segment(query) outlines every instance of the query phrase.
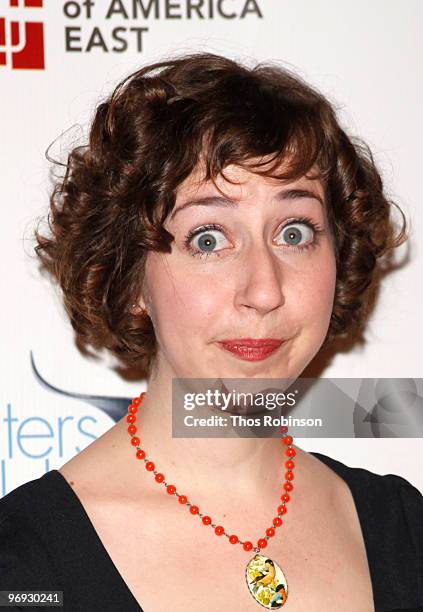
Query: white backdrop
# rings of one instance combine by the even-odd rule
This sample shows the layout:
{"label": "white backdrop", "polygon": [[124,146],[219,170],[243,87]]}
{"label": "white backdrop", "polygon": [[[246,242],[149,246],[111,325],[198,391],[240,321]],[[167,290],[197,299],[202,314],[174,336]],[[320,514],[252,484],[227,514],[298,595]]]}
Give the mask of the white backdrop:
{"label": "white backdrop", "polygon": [[[38,217],[46,213],[50,186],[49,165],[43,155],[49,144],[72,125],[80,125],[53,148],[51,155],[66,159],[66,144],[85,130],[95,106],[121,78],[145,63],[179,52],[209,50],[251,63],[257,60],[280,60],[323,91],[337,105],[343,125],[369,143],[384,176],[389,195],[401,205],[411,223],[409,260],[403,268],[387,277],[367,333],[368,345],[336,356],[322,375],[334,377],[422,377],[421,348],[423,338],[420,306],[422,302],[420,236],[423,231],[423,214],[421,206],[422,76],[421,68],[423,3],[419,0],[336,0],[189,0],[106,0],[67,2],[59,0],[0,0],[1,216],[2,285],[0,362],[0,497],[22,483],[60,465],[114,424],[112,419],[94,405],[50,391],[38,381],[31,366],[30,350],[41,375],[51,385],[74,394],[129,397],[145,388],[145,381],[130,383],[121,379],[111,368],[113,361],[105,354],[97,362],[84,357],[75,348],[72,330],[61,307],[60,297],[46,279],[39,276],[30,235]],[[377,472],[401,474],[423,491],[423,473],[417,469],[423,458],[421,439],[295,439],[306,450],[318,450],[351,465],[362,466]],[[44,54],[44,67],[18,67],[19,63],[42,62]]]}

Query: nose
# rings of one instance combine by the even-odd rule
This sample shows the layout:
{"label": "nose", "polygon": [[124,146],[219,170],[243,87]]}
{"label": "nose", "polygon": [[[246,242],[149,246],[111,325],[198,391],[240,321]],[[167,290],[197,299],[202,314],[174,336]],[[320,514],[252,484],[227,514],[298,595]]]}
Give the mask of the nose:
{"label": "nose", "polygon": [[237,307],[246,307],[254,309],[259,313],[263,315],[283,305],[285,300],[282,288],[282,270],[281,261],[272,252],[272,248],[265,245],[259,245],[255,244],[245,255],[242,262],[242,270],[239,271],[239,279],[236,300]]}

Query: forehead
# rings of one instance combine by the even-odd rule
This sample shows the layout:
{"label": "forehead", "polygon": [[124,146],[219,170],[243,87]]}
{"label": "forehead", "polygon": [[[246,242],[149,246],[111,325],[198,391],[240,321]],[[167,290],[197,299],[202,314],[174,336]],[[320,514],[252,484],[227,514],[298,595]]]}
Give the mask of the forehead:
{"label": "forehead", "polygon": [[[309,173],[295,179],[283,179],[259,174],[255,172],[254,164],[256,160],[252,160],[244,166],[233,164],[228,165],[223,169],[223,173],[218,175],[212,180],[205,180],[205,168],[203,164],[198,164],[191,174],[180,184],[177,190],[177,201],[193,196],[203,195],[207,193],[216,193],[220,190],[234,199],[240,199],[247,194],[249,190],[270,191],[279,189],[283,186],[307,187],[319,195],[324,199],[324,185],[318,174],[317,169],[313,168]],[[279,165],[272,173],[277,173],[286,171],[286,165]],[[262,166],[261,171],[266,170],[266,166]]]}

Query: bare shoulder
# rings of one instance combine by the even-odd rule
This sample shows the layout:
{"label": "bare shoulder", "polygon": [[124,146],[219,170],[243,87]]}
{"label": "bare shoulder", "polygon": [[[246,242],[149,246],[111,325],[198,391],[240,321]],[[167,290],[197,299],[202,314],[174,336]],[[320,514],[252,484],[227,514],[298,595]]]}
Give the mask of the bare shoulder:
{"label": "bare shoulder", "polygon": [[115,498],[125,497],[128,491],[125,480],[126,469],[124,452],[126,439],[123,420],[119,421],[102,435],[71,459],[60,467],[59,471],[80,497]]}

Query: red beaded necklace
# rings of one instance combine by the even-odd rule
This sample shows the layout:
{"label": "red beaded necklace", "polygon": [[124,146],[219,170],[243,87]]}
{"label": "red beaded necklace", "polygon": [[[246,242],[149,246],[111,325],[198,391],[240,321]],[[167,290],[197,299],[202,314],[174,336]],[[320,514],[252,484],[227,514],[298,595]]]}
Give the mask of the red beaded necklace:
{"label": "red beaded necklace", "polygon": [[187,496],[179,494],[175,486],[166,482],[164,475],[155,469],[155,464],[146,457],[146,453],[140,446],[140,438],[135,435],[137,433],[136,416],[139,407],[146,393],[142,392],[139,397],[134,398],[128,408],[127,421],[129,425],[127,429],[131,437],[131,443],[136,449],[136,459],[144,460],[146,470],[152,472],[155,476],[155,481],[164,485],[168,494],[177,496],[179,504],[188,506],[190,513],[199,516],[203,524],[212,527],[216,535],[220,536],[225,535],[231,544],[241,544],[246,552],[253,550],[256,554],[247,563],[245,576],[250,593],[259,604],[269,609],[281,607],[287,602],[288,588],[286,579],[282,570],[278,564],[267,556],[259,554],[261,550],[267,547],[268,540],[274,536],[277,528],[281,526],[283,522],[281,518],[287,511],[286,505],[290,500],[289,492],[293,490],[292,481],[294,477],[293,469],[295,465],[292,459],[296,454],[293,444],[293,437],[287,435],[288,426],[281,426],[282,440],[283,445],[287,447],[284,454],[289,458],[285,463],[286,470],[283,486],[283,492],[280,498],[283,503],[277,507],[277,516],[273,517],[272,525],[266,529],[265,537],[258,539],[256,548],[251,541],[241,541],[236,534],[228,534],[223,526],[214,524],[211,517],[200,513],[198,506],[189,502]]}

